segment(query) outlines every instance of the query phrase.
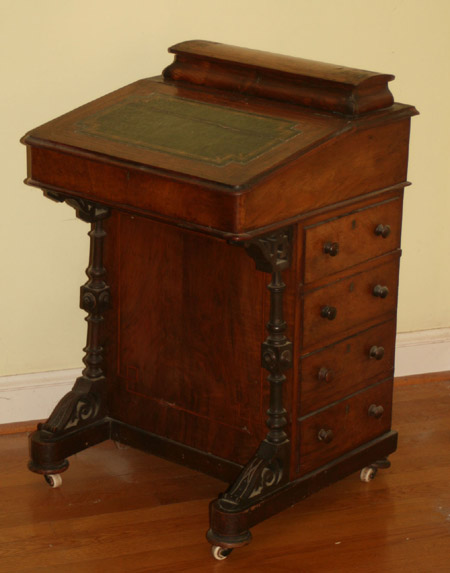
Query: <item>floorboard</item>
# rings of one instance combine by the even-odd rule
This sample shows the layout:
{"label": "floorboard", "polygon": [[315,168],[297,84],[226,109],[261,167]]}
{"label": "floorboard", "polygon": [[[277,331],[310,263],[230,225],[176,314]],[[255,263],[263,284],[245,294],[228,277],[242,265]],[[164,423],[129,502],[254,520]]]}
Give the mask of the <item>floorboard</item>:
{"label": "floorboard", "polygon": [[234,552],[226,561],[218,562],[211,558],[205,536],[208,520],[208,502],[226,487],[223,482],[132,449],[119,449],[110,441],[73,456],[61,489],[48,488],[41,477],[27,471],[27,433],[0,435],[2,466],[0,489],[0,573],[74,572],[97,573],[257,571],[306,572],[433,573],[450,571],[450,380],[396,386],[393,428],[400,432],[399,449],[391,458],[392,467],[379,473],[372,483],[361,483],[356,473],[252,529],[254,539],[250,545]]}

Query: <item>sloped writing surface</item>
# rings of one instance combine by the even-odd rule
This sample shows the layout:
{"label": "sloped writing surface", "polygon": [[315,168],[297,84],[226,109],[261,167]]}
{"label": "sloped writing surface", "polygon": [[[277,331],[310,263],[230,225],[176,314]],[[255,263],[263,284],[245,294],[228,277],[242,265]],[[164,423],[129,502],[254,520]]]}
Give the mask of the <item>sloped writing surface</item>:
{"label": "sloped writing surface", "polygon": [[160,171],[169,176],[173,174],[224,186],[224,190],[241,189],[288,162],[293,158],[349,129],[350,125],[347,120],[327,114],[313,113],[308,110],[274,102],[215,91],[204,93],[187,87],[165,84],[158,78],[149,78],[124,87],[72,111],[31,131],[22,139],[23,143],[35,147],[61,150],[72,155],[91,156],[93,160],[122,161]]}
{"label": "sloped writing surface", "polygon": [[220,166],[235,163],[246,164],[269,150],[299,134],[297,122],[233,109],[223,106],[162,94],[152,93],[142,97],[133,95],[114,105],[87,117],[76,125],[75,129],[83,134],[120,142],[125,144],[179,156]]}

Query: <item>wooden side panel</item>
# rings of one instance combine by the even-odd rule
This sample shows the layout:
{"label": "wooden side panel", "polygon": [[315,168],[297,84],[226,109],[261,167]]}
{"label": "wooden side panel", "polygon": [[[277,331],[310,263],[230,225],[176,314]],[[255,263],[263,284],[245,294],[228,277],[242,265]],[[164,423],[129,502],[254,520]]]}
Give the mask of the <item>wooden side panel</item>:
{"label": "wooden side panel", "polygon": [[114,307],[107,320],[107,343],[111,345],[108,357],[108,370],[114,386],[110,394],[111,415],[119,420],[184,444],[238,463],[246,463],[267,431],[265,424],[268,395],[267,372],[261,368],[260,346],[265,337],[268,296],[266,287],[269,276],[255,270],[254,263],[243,248],[231,246],[222,241],[138,217],[121,214],[114,216],[110,231],[114,236],[106,250],[107,264],[112,270],[111,285]]}
{"label": "wooden side panel", "polygon": [[334,139],[311,151],[257,185],[249,192],[241,196],[240,229],[249,230],[346,200],[405,182],[407,171],[408,148],[410,119],[404,120],[363,130],[358,132],[353,131]]}

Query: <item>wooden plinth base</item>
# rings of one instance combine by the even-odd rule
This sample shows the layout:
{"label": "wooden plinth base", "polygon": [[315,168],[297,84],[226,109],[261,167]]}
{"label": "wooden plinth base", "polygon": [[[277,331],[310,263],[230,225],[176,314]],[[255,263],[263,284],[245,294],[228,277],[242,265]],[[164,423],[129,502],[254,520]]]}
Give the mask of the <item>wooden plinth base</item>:
{"label": "wooden plinth base", "polygon": [[291,506],[315,492],[381,459],[385,458],[396,450],[397,444],[397,432],[391,431],[340,457],[295,481],[290,482],[281,488],[272,492],[270,496],[257,500],[255,504],[240,511],[224,511],[220,506],[219,499],[214,500],[210,506],[210,523],[211,527],[207,534],[208,540],[214,545],[219,545],[226,548],[240,547],[248,536],[250,528],[271,516]]}
{"label": "wooden plinth base", "polygon": [[120,422],[121,421],[111,420],[111,439],[118,442],[129,445],[152,454],[202,472],[227,482],[232,482],[239,474],[242,469],[241,465],[232,462],[190,447],[185,445]]}
{"label": "wooden plinth base", "polygon": [[[105,440],[110,439],[126,444],[230,482],[234,480],[243,468],[239,465],[172,441],[109,418],[104,419],[60,436],[53,436],[47,432],[39,429],[30,436],[30,470],[44,475],[61,473],[67,469],[68,463],[66,458],[75,453]],[[262,521],[307,497],[313,493],[393,453],[397,446],[397,432],[390,431],[312,472],[275,490],[265,497],[255,498],[253,504],[242,509],[224,510],[220,505],[220,497],[210,503],[210,528],[206,536],[211,544],[227,548],[235,548],[248,544],[251,539],[250,528]]]}
{"label": "wooden plinth base", "polygon": [[30,459],[28,466],[31,471],[45,475],[61,473],[66,470],[69,464],[66,458],[76,453],[106,440],[110,438],[110,420],[105,418],[80,428],[71,432],[65,432],[60,435],[51,433],[38,428],[35,432],[31,434],[29,439]]}
{"label": "wooden plinth base", "polygon": [[30,435],[29,443],[30,447],[30,456],[29,469],[37,473],[45,474],[60,473],[68,468],[67,457],[103,441],[110,439],[136,448],[202,472],[227,482],[232,482],[242,470],[243,466],[151,433],[107,417],[88,425],[60,435],[54,435],[39,429]]}

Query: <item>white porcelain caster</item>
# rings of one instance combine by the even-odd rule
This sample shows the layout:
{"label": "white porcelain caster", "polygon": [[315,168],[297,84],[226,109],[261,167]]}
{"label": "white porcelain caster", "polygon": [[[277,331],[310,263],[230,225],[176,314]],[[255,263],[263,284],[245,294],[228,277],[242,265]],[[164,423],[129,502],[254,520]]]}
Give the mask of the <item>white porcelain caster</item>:
{"label": "white porcelain caster", "polygon": [[230,554],[232,552],[232,548],[226,548],[216,545],[215,545],[211,547],[211,551],[213,556],[216,560],[223,560],[227,558]]}
{"label": "white porcelain caster", "polygon": [[49,475],[44,475],[44,478],[48,485],[53,488],[57,488],[61,486],[62,484],[62,476],[59,474],[47,474]]}
{"label": "white porcelain caster", "polygon": [[124,450],[129,449],[129,447],[128,445],[118,441],[114,441],[114,444],[116,448],[120,450]]}
{"label": "white porcelain caster", "polygon": [[365,482],[369,482],[373,480],[375,477],[377,473],[377,468],[372,466],[366,466],[368,467],[364,467],[361,471],[360,476],[361,481]]}

